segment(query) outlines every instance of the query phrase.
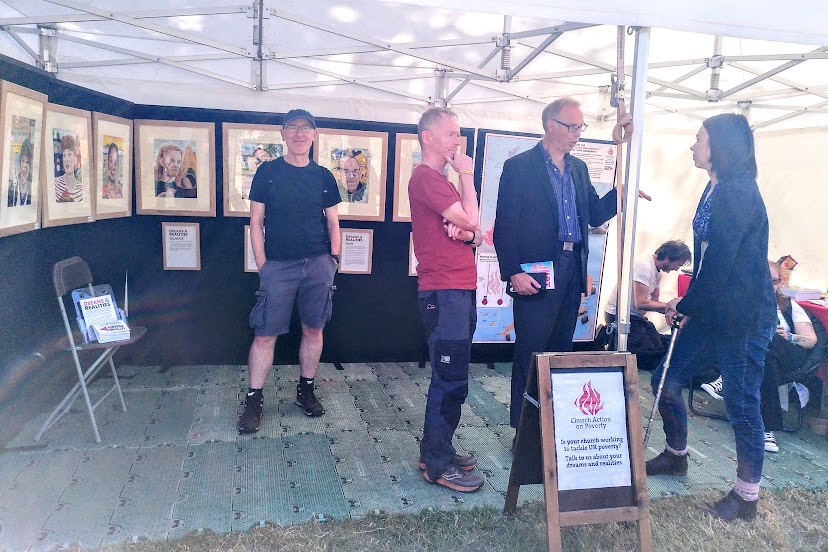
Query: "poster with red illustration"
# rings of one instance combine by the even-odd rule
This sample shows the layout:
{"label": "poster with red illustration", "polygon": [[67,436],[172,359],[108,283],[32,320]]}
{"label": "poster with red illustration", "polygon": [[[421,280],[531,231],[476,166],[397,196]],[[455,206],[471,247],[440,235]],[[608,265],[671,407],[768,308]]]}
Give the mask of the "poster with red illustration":
{"label": "poster with red illustration", "polygon": [[621,371],[558,372],[553,370],[551,375],[555,433],[556,459],[559,480],[558,490],[567,490],[631,486],[631,472],[624,391],[623,375]]}

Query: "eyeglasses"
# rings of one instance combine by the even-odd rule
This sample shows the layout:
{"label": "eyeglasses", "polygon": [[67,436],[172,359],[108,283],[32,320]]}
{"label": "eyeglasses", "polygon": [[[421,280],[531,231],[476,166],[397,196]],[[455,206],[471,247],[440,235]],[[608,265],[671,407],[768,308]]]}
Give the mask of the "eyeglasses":
{"label": "eyeglasses", "polygon": [[577,124],[568,124],[556,119],[551,119],[564,127],[566,127],[569,132],[573,134],[579,131],[584,132],[588,127],[587,123]]}
{"label": "eyeglasses", "polygon": [[347,175],[353,175],[355,176],[360,174],[360,169],[339,169]]}
{"label": "eyeglasses", "polygon": [[297,126],[299,125],[289,125],[284,127],[287,132],[294,133],[300,132],[304,133],[309,131],[313,129],[314,127],[307,125]]}

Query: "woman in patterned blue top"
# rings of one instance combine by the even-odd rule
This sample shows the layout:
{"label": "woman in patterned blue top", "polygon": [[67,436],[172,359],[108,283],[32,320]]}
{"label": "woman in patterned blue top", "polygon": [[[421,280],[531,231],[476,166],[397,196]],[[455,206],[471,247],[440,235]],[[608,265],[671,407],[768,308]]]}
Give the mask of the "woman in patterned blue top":
{"label": "woman in patterned blue top", "polygon": [[[732,491],[720,501],[701,507],[709,515],[726,520],[755,518],[764,456],[764,429],[760,412],[760,385],[763,377],[765,356],[776,325],[774,293],[768,263],[768,217],[756,180],[757,174],[753,135],[747,120],[743,115],[721,114],[705,120],[691,149],[696,167],[706,171],[710,179],[699,202],[693,222],[694,242],[694,275],[685,297],[669,302],[665,314],[669,324],[679,315],[681,327],[658,407],[662,416],[666,440],[665,451],[646,464],[647,475],[685,475],[688,469],[687,416],[682,390],[692,382],[692,378],[713,359],[717,359],[723,380],[723,392],[729,420],[734,429],[737,458],[736,482]],[[652,377],[653,390],[657,389],[663,369],[663,361]]]}

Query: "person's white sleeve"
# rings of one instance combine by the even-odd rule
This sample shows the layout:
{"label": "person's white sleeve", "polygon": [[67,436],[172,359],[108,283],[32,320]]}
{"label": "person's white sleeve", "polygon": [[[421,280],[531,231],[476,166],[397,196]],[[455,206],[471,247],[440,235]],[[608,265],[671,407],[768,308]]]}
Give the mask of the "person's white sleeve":
{"label": "person's white sleeve", "polygon": [[792,318],[795,325],[799,323],[811,323],[811,321],[804,309],[800,305],[794,301],[791,302],[792,310]]}
{"label": "person's white sleeve", "polygon": [[642,284],[649,288],[651,286],[653,275],[648,259],[644,258],[642,259],[638,259],[634,262],[633,273],[633,280]]}

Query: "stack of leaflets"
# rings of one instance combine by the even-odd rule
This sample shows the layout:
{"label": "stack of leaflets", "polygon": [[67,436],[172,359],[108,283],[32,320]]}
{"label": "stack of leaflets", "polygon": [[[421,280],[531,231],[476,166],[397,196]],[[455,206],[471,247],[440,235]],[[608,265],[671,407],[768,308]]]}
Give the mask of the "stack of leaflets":
{"label": "stack of leaflets", "polygon": [[780,286],[780,290],[782,294],[791,299],[796,301],[811,300],[819,300],[821,296],[820,290],[816,289],[809,289],[792,286]]}
{"label": "stack of leaflets", "polygon": [[130,330],[125,321],[118,318],[113,300],[110,294],[82,299],[78,301],[83,315],[83,319],[86,330],[86,338],[90,341],[95,341],[103,343],[130,339]]}

